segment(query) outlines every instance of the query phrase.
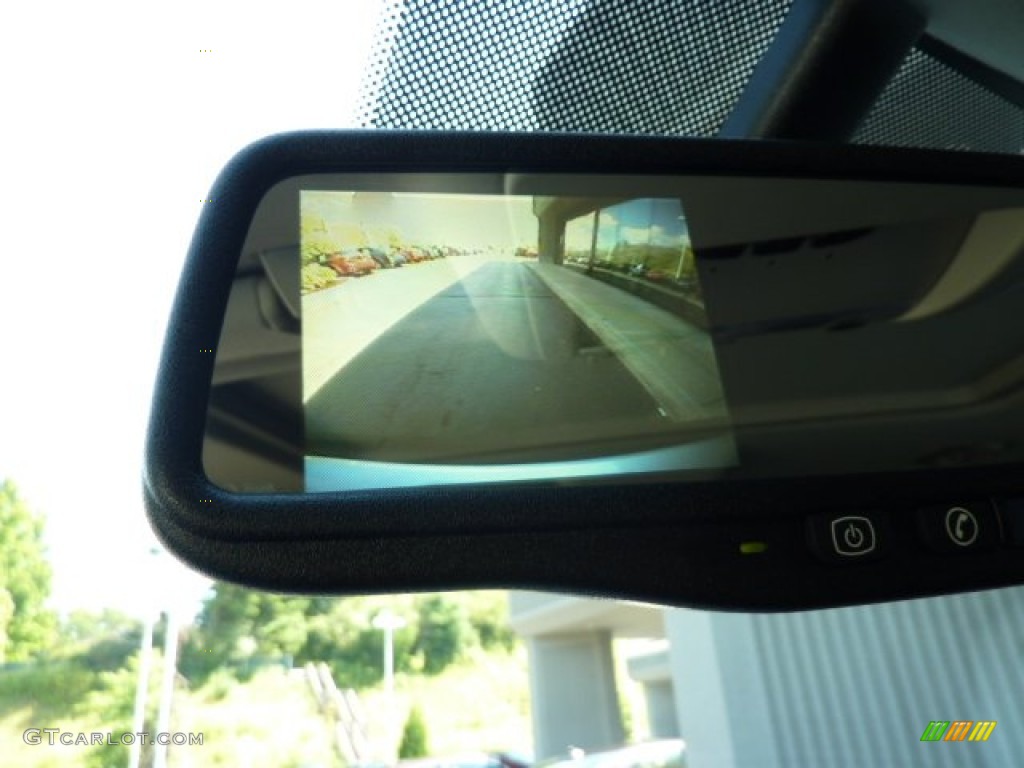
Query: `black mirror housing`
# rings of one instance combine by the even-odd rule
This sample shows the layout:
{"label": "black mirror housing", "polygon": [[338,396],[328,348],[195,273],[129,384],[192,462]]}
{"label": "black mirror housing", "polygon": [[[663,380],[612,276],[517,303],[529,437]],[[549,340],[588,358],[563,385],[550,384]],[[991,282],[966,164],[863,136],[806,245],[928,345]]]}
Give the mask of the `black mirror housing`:
{"label": "black mirror housing", "polygon": [[[866,325],[901,334],[916,321],[945,327],[967,312],[987,322],[1004,310],[1007,348],[991,351],[1003,366],[956,424],[969,422],[986,408],[1019,398],[1019,334],[1000,302],[1016,288],[1022,272],[1018,250],[974,269],[956,254],[987,231],[990,243],[1014,242],[1021,220],[1002,213],[1024,207],[1024,159],[931,151],[717,140],[527,134],[363,132],[309,132],[272,137],[244,149],[223,171],[205,203],[180,281],[157,379],[146,449],[144,492],[149,520],[168,549],[202,572],[257,587],[296,592],[360,593],[494,587],[557,590],[724,610],[798,610],[996,587],[1024,583],[1024,483],[1018,453],[1024,441],[1012,417],[999,416],[1006,433],[954,443],[944,434],[914,443],[935,448],[893,468],[872,463],[871,435],[862,436],[850,414],[803,415],[799,433],[790,417],[769,417],[747,374],[763,346],[790,338],[842,340]],[[264,327],[299,340],[298,283],[269,265],[267,248],[247,263],[256,214],[269,192],[289,179],[327,176],[389,179],[500,178],[538,200],[537,183],[572,177],[575,188],[551,181],[569,222],[591,214],[564,190],[592,187],[595,243],[601,211],[642,194],[599,186],[613,178],[692,181],[681,196],[691,229],[709,326],[732,418],[727,434],[737,447],[733,463],[700,467],[706,474],[680,475],[675,466],[650,473],[541,476],[308,491],[241,492],[214,481],[204,456],[226,349],[226,316],[240,277],[266,276],[271,287],[253,299]],[[917,264],[900,284],[896,267],[860,284],[851,276],[829,299],[833,313],[728,289],[745,281],[772,280],[767,265],[835,263],[854,248],[902,248],[938,232],[949,250]],[[597,271],[604,285],[676,305],[693,292],[680,255],[675,275],[644,263],[596,259],[594,245],[586,263],[571,265],[576,283]],[[823,202],[813,226],[796,237],[805,199],[813,199],[813,183],[936,188],[927,208],[907,194],[905,216],[852,192],[870,212],[834,219]],[[815,449],[834,426],[855,459],[853,471],[836,471],[823,459],[821,471],[801,473],[798,457],[777,466],[770,457],[779,445],[797,457],[848,449]],[[298,396],[293,410],[258,424],[264,433],[280,423],[280,463],[302,472],[305,448]],[[793,223],[782,225],[780,216],[718,215],[726,198],[748,213],[770,206],[763,190],[780,178],[791,182],[774,195],[776,210],[791,209]],[[536,257],[527,246],[501,257],[509,263],[544,263],[546,248],[568,264],[568,247],[554,239]],[[437,264],[459,258],[454,244],[431,244]],[[630,451],[664,450],[671,442],[658,431],[649,445],[630,442]],[[372,243],[360,246],[381,265],[390,257]],[[988,275],[969,288],[956,269]],[[982,386],[951,381],[949,392],[973,392]],[[909,411],[891,429],[913,433]],[[351,287],[389,276],[347,278]],[[731,186],[750,181],[748,201]],[[809,284],[793,294],[823,296]],[[405,264],[393,276],[421,269]]]}

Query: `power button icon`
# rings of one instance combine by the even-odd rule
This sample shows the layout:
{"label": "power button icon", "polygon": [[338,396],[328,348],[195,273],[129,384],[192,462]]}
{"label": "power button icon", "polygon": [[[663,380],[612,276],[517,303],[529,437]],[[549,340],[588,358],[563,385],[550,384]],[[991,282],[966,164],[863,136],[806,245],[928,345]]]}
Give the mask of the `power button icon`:
{"label": "power button icon", "polygon": [[881,558],[890,545],[890,531],[886,515],[878,510],[856,510],[855,514],[827,513],[808,517],[806,528],[808,543],[813,553],[820,559],[831,564],[857,564]]}
{"label": "power button icon", "polygon": [[877,545],[875,530],[871,520],[863,516],[848,515],[834,519],[831,523],[832,544],[836,554],[845,557],[853,557],[866,555],[875,551]]}

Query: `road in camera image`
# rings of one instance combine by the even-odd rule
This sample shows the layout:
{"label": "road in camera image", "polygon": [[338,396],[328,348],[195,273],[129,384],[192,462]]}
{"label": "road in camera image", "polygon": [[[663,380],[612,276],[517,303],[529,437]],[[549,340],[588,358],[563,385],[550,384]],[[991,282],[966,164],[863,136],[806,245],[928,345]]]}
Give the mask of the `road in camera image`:
{"label": "road in camera image", "polygon": [[[642,450],[679,442],[682,436],[722,431],[725,417],[723,397],[709,338],[698,322],[702,307],[694,296],[695,272],[678,201],[630,201],[602,208],[594,201],[549,198],[381,193],[307,192],[302,193],[303,313],[303,368],[307,455],[409,463],[489,463],[555,461]],[[555,249],[539,247],[541,221],[558,234]],[[690,287],[691,320],[671,311],[672,302],[685,302]]]}

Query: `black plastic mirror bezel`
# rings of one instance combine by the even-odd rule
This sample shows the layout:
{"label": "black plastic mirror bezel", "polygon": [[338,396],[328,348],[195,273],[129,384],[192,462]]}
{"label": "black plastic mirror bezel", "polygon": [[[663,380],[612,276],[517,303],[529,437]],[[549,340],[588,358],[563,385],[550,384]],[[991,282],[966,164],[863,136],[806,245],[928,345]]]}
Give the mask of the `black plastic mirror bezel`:
{"label": "black plastic mirror bezel", "polygon": [[[686,138],[374,131],[370,132],[307,132],[274,136],[245,148],[221,173],[203,210],[180,281],[157,378],[146,449],[144,492],[150,522],[167,547],[188,563],[212,576],[268,589],[305,592],[362,593],[491,587],[557,590],[730,610],[789,610],[878,601],[1024,583],[1024,559],[1010,549],[944,561],[914,546],[910,522],[893,511],[956,498],[1021,494],[1023,486],[1005,468],[718,484],[634,484],[564,487],[536,483],[316,494],[232,494],[208,482],[201,461],[207,404],[219,335],[238,257],[253,213],[265,192],[282,179],[303,174],[354,172],[508,172],[739,175],[951,183],[1017,188],[1024,186],[1024,158],[951,152]],[[806,519],[815,512],[870,508],[892,513],[899,557],[838,568],[813,558],[806,545]],[[757,556],[739,554],[740,542],[766,540],[769,548]]]}

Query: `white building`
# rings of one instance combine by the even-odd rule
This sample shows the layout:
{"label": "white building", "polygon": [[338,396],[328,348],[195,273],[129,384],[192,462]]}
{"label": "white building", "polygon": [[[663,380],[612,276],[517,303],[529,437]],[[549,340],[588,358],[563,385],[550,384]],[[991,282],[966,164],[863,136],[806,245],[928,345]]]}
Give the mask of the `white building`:
{"label": "white building", "polygon": [[[1024,588],[877,605],[787,614],[742,614],[676,609],[530,592],[510,594],[510,623],[528,644],[535,752],[538,759],[565,755],[571,746],[590,751],[620,746],[623,736],[612,654],[612,637],[665,638],[666,651],[628,660],[629,675],[644,685],[652,737],[681,736],[686,742],[687,768],[725,767],[788,768],[795,766],[973,766],[998,768],[1019,763],[1024,746]],[[921,735],[933,720],[993,720],[999,724],[985,743],[921,742]]]}

